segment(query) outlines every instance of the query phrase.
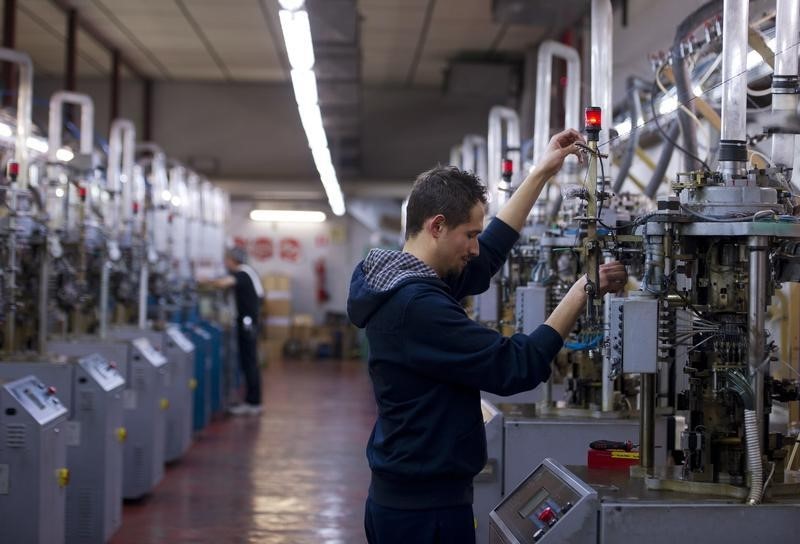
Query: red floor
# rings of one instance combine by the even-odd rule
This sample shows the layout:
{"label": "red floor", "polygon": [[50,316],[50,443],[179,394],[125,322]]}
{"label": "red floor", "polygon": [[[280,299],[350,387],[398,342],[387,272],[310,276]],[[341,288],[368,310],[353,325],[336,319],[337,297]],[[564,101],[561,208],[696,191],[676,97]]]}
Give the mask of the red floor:
{"label": "red floor", "polygon": [[112,540],[112,544],[217,543],[290,544],[348,544],[365,542],[363,527],[363,508],[369,481],[369,472],[364,451],[375,415],[374,399],[365,366],[362,362],[319,361],[273,363],[263,372],[264,412],[261,416],[226,418],[213,424],[200,435],[186,456],[166,471],[165,478],[149,497],[138,503],[124,505],[123,525]]}

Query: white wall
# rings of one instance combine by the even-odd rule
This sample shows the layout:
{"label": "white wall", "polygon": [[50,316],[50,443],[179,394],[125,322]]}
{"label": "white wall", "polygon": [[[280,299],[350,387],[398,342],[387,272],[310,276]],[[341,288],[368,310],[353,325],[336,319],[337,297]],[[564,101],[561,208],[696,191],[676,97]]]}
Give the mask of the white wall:
{"label": "white wall", "polygon": [[[287,224],[257,223],[250,220],[248,215],[252,207],[249,203],[235,202],[231,205],[230,228],[230,238],[242,238],[246,242],[250,258],[249,264],[262,276],[268,274],[291,276],[293,313],[313,314],[317,323],[322,322],[326,311],[345,313],[350,278],[354,267],[363,257],[370,244],[371,232],[357,222],[346,217],[338,218],[329,217],[326,222],[317,224]],[[315,273],[315,265],[320,259],[325,263],[326,271],[325,287],[331,299],[322,305],[317,300],[317,277]],[[280,256],[280,243],[289,239],[297,241],[299,245],[296,261]],[[271,240],[273,252],[270,257],[259,256],[255,243],[259,240]]]}

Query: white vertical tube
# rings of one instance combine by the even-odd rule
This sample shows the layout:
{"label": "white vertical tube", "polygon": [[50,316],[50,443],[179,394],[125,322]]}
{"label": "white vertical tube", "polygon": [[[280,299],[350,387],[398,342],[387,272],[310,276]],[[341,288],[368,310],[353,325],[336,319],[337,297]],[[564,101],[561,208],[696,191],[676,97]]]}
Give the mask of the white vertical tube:
{"label": "white vertical tube", "polygon": [[462,145],[458,144],[451,147],[449,159],[449,163],[451,166],[455,166],[462,169],[462,162],[463,164],[462,155]]}
{"label": "white vertical tube", "polygon": [[[502,161],[504,157],[504,142],[506,149],[512,148],[519,150],[520,146],[520,121],[517,112],[513,109],[501,106],[495,106],[490,109],[487,140],[488,158],[487,184],[490,196],[489,211],[489,217],[495,216],[501,206],[505,203],[508,193],[500,190],[499,182],[502,175]],[[513,164],[513,171],[516,176],[519,172],[521,167],[521,153],[517,151],[509,156]]]}
{"label": "white vertical tube", "polygon": [[[565,93],[565,117],[563,126],[557,126],[559,130],[565,128],[574,128],[580,131],[580,57],[576,49],[555,41],[548,40],[540,44],[537,55],[536,88],[536,95],[534,119],[534,165],[538,162],[546,149],[549,141],[551,128],[552,74],[552,63],[554,56],[563,59],[567,64],[567,83]],[[573,162],[577,160],[574,156],[569,156],[567,162]]]}
{"label": "white vertical tube", "polygon": [[112,239],[117,240],[121,222],[129,222],[132,214],[132,201],[131,197],[135,149],[135,127],[132,122],[126,119],[115,119],[112,123],[110,133],[107,172],[107,190],[112,194],[113,202],[113,213],[106,217],[106,224],[111,230]]}
{"label": "white vertical tube", "polygon": [[[777,0],[776,23],[775,67],[773,76],[772,99],[772,111],[792,111],[797,108],[798,100],[796,92],[798,84],[798,41],[800,41],[800,0]],[[795,158],[795,134],[773,134],[772,139],[772,160],[774,164],[791,168]]]}
{"label": "white vertical tube", "polygon": [[17,128],[15,151],[15,159],[19,166],[19,173],[17,181],[19,188],[26,189],[28,182],[28,171],[29,153],[27,143],[28,139],[31,135],[31,119],[33,92],[33,65],[29,55],[12,49],[0,48],[0,60],[18,65],[19,69],[17,96]]}
{"label": "white vertical tube", "polygon": [[[613,55],[613,14],[610,0],[592,0],[591,9],[591,105],[600,107],[605,120],[599,136],[599,144],[601,148],[608,143],[610,122],[612,118],[612,77]],[[606,170],[606,176],[610,175],[610,163]]]}
{"label": "white vertical tube", "polygon": [[746,140],[746,102],[747,94],[746,59],[748,51],[748,28],[749,6],[748,0],[724,0],[723,15],[723,41],[722,80],[723,84],[721,140],[737,141],[742,142]]}
{"label": "white vertical tube", "polygon": [[66,91],[60,91],[53,94],[50,100],[49,107],[48,148],[48,161],[56,162],[56,154],[62,144],[63,104],[72,104],[80,106],[81,110],[80,132],[80,154],[89,156],[93,150],[94,110],[93,101],[88,95]]}
{"label": "white vertical tube", "polygon": [[487,145],[486,138],[478,135],[465,135],[462,146],[462,169],[474,172],[481,180],[485,185],[487,182]]}

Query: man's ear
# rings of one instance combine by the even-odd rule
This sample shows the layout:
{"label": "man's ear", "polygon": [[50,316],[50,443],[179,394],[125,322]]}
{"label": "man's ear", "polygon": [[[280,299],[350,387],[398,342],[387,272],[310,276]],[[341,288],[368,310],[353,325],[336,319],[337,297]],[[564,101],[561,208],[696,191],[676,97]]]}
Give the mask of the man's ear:
{"label": "man's ear", "polygon": [[445,226],[445,218],[442,214],[438,214],[430,220],[429,227],[429,232],[433,238],[437,238],[441,235],[444,230]]}

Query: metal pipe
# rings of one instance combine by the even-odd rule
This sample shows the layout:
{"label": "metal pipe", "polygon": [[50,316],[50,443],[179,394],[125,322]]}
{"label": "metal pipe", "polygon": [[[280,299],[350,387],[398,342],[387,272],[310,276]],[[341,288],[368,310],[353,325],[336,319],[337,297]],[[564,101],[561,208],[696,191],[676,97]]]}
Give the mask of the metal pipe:
{"label": "metal pipe", "polygon": [[28,189],[28,171],[29,155],[27,143],[31,133],[31,118],[33,91],[33,65],[29,55],[15,50],[1,48],[0,53],[0,61],[18,64],[19,70],[17,97],[17,130],[15,146],[15,160],[19,165],[19,172],[17,183],[20,190]]}
{"label": "metal pipe", "polygon": [[39,274],[38,312],[39,316],[38,331],[37,347],[39,354],[44,355],[46,352],[49,313],[48,302],[49,276],[50,262],[48,237],[45,237],[41,250],[41,260]]}
{"label": "metal pipe", "polygon": [[612,191],[616,193],[620,191],[631,168],[638,144],[638,136],[639,132],[638,128],[639,120],[642,116],[642,110],[641,99],[639,91],[642,86],[639,79],[635,76],[629,76],[627,80],[628,109],[631,120],[631,128],[629,134],[626,151],[622,159],[616,179],[612,186]]}
{"label": "metal pipe", "polygon": [[[613,14],[610,0],[592,0],[591,9],[591,105],[600,107],[603,114],[610,121],[605,124],[610,127],[612,115],[612,91],[613,43]],[[609,128],[603,128],[600,133],[599,140],[602,146],[608,145],[609,139]],[[610,175],[610,164],[606,174]]]}
{"label": "metal pipe", "polygon": [[[797,109],[798,101],[798,49],[797,45],[800,37],[800,0],[777,0],[776,20],[775,65],[772,84],[772,111],[793,111]],[[795,145],[795,134],[772,134],[772,150],[771,157],[774,164],[789,168],[793,168]]]}
{"label": "metal pipe", "polygon": [[[601,408],[602,412],[611,412],[614,408],[614,387],[615,379],[609,377],[611,373],[612,363],[610,349],[601,349],[602,358],[601,381],[602,386],[601,391]],[[604,296],[603,323],[608,325],[611,321],[611,307],[610,300],[613,295],[609,293]],[[614,261],[612,257],[608,255],[606,262]]]}
{"label": "metal pipe", "polygon": [[[502,172],[502,162],[505,157],[504,151],[520,148],[520,121],[519,116],[515,110],[501,106],[493,106],[490,111],[489,116],[487,144],[488,148],[488,175],[487,184],[491,199],[489,205],[489,216],[494,217],[507,199],[508,191],[511,187],[500,189],[500,183]],[[521,168],[521,157],[520,152],[515,152],[509,157],[513,164],[513,171],[516,176]],[[505,132],[502,130],[505,122]]]}
{"label": "metal pipe", "polygon": [[451,146],[449,160],[449,165],[458,167],[460,170],[462,167],[462,144]]}
{"label": "metal pipe", "polygon": [[133,169],[135,160],[136,132],[135,126],[129,119],[115,119],[111,126],[108,158],[107,181],[107,189],[114,197],[114,212],[107,224],[112,230],[112,238],[116,238],[119,233],[119,221],[129,221],[132,214],[132,189]]}
{"label": "metal pipe", "polygon": [[654,470],[655,462],[655,456],[654,452],[655,448],[655,435],[656,375],[652,373],[644,373],[640,375],[641,377],[641,388],[640,433],[640,465],[648,475],[652,475]]}
{"label": "metal pipe", "polygon": [[63,104],[73,104],[81,106],[80,139],[80,154],[85,155],[91,155],[93,148],[94,107],[92,99],[88,95],[67,91],[60,91],[53,94],[50,100],[49,107],[48,140],[48,161],[57,162],[57,152],[62,146]]}
{"label": "metal pipe", "polygon": [[[16,23],[17,5],[16,0],[4,0],[3,11],[3,26],[2,47],[9,49],[15,48],[16,34]],[[3,80],[5,89],[10,89],[16,86],[15,84],[13,66],[6,64],[3,67]],[[9,93],[4,95],[2,102],[4,107],[8,107],[12,105],[13,95]]]}
{"label": "metal pipe", "polygon": [[145,250],[142,261],[142,265],[140,271],[139,298],[138,311],[138,327],[145,330],[147,322],[147,301],[148,293],[149,271],[149,266],[147,260],[147,251]]}
{"label": "metal pipe", "polygon": [[6,288],[7,307],[8,311],[6,317],[6,328],[5,332],[4,345],[6,352],[10,353],[14,351],[16,339],[15,334],[16,310],[16,277],[17,267],[16,250],[17,242],[15,217],[16,217],[18,205],[18,188],[11,187],[10,192],[11,200],[9,208],[8,225],[8,278]]}
{"label": "metal pipe", "polygon": [[471,171],[486,184],[487,182],[487,144],[486,139],[482,136],[469,134],[464,137],[462,145],[462,170]]}
{"label": "metal pipe", "polygon": [[[538,164],[547,148],[550,137],[551,123],[552,79],[552,66],[554,56],[563,59],[567,64],[567,85],[565,91],[565,112],[564,125],[557,128],[572,128],[579,129],[580,117],[580,57],[576,49],[552,40],[546,40],[539,45],[537,56],[536,85],[536,96],[534,118],[534,164]],[[571,155],[566,161],[574,163],[577,159]]]}
{"label": "metal pipe", "polygon": [[[121,81],[121,57],[118,49],[111,50],[111,61],[110,86],[110,120],[116,120],[119,116],[120,91]],[[112,122],[112,129],[113,127],[113,121]]]}
{"label": "metal pipe", "polygon": [[765,402],[764,379],[769,370],[762,367],[765,355],[765,340],[766,284],[769,279],[767,258],[768,238],[763,236],[750,236],[747,241],[750,254],[749,267],[748,333],[748,361],[755,400],[754,410],[760,429],[764,422],[764,406]]}
{"label": "metal pipe", "polygon": [[676,122],[672,122],[667,129],[669,139],[665,139],[658,162],[649,181],[645,191],[647,197],[652,198],[656,195],[660,186],[664,180],[664,176],[672,157],[674,150],[674,143],[680,131],[680,127]]}
{"label": "metal pipe", "polygon": [[108,325],[108,313],[109,293],[111,262],[105,261],[102,266],[101,275],[101,281],[100,290],[99,333],[100,338],[104,339],[107,337]]}
{"label": "metal pipe", "polygon": [[749,0],[724,0],[723,9],[722,114],[721,140],[726,141],[744,142],[746,138],[746,120],[747,92],[746,59],[748,51],[748,36]]}

